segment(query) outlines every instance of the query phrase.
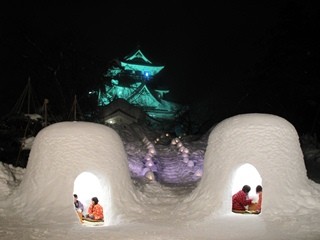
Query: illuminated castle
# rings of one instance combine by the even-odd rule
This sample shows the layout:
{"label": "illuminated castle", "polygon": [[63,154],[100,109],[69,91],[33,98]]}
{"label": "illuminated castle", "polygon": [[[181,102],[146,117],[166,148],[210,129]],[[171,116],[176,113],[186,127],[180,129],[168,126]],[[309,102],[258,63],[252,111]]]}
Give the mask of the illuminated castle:
{"label": "illuminated castle", "polygon": [[[137,122],[142,115],[141,113],[137,113],[137,108],[148,116],[148,118],[157,121],[162,121],[173,120],[178,117],[185,107],[179,104],[164,100],[164,95],[170,91],[168,90],[151,89],[148,83],[165,67],[153,64],[150,60],[148,60],[139,48],[131,54],[125,57],[121,60],[114,60],[112,65],[107,71],[105,76],[108,80],[103,89],[98,92],[98,106],[102,109],[102,117],[104,123],[112,124],[116,122],[123,122],[128,123],[133,121]],[[131,108],[134,112],[129,112]]]}

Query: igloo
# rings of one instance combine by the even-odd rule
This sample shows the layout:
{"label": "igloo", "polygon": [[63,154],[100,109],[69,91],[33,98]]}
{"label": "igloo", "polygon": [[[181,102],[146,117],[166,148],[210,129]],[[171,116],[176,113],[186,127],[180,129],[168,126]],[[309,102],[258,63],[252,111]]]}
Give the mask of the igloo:
{"label": "igloo", "polygon": [[[74,185],[79,176],[88,174],[95,177],[96,182],[90,187],[95,187],[100,186],[99,202],[103,205],[106,218],[105,224],[114,224],[120,220],[120,216],[125,216],[128,210],[128,206],[135,206],[132,181],[129,173],[127,156],[125,152],[123,144],[118,134],[112,129],[101,124],[85,122],[61,122],[49,126],[40,131],[36,137],[32,148],[30,154],[27,168],[23,179],[17,190],[12,197],[15,210],[24,216],[28,216],[29,220],[50,221],[50,215],[53,214],[62,218],[64,223],[78,221],[73,205],[73,201]],[[90,150],[91,143],[94,143],[95,148]],[[41,211],[34,211],[34,209],[41,209]],[[42,195],[49,192],[47,196]],[[78,194],[80,200],[82,195]],[[82,189],[78,185],[78,189]]]}
{"label": "igloo", "polygon": [[[231,212],[232,204],[232,188],[234,184],[235,174],[238,169],[245,164],[249,164],[254,167],[261,176],[263,188],[262,216],[266,216],[272,214],[286,214],[286,210],[295,211],[303,211],[307,204],[303,201],[307,195],[309,198],[313,191],[307,175],[298,135],[293,125],[286,120],[278,116],[267,114],[261,114],[254,113],[250,114],[243,114],[231,117],[220,122],[210,133],[205,154],[203,176],[198,186],[194,191],[185,201],[191,202],[195,207],[200,201],[205,208],[197,208],[200,214],[210,214],[215,215],[236,214]],[[254,192],[256,186],[251,186]],[[304,186],[298,189],[297,186]]]}

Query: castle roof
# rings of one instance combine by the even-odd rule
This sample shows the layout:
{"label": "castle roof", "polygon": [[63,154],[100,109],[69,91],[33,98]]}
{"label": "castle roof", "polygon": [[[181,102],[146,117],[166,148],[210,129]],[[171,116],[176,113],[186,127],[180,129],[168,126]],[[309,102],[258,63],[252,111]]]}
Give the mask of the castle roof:
{"label": "castle roof", "polygon": [[134,70],[144,72],[150,72],[153,76],[159,73],[164,67],[163,65],[157,65],[152,63],[142,52],[139,48],[133,52],[125,57],[120,61],[120,65],[126,70]]}

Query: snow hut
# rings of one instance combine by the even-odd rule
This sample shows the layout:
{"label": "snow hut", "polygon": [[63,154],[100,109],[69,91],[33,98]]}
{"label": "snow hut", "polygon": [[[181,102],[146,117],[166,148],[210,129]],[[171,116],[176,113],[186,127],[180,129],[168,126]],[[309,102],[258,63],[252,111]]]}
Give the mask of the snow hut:
{"label": "snow hut", "polygon": [[[90,174],[94,176],[97,181],[89,187],[89,191],[94,187],[100,187],[98,194],[94,191],[89,200],[93,197],[98,197],[99,203],[103,206],[106,218],[105,225],[114,224],[119,220],[120,216],[125,216],[128,206],[134,206],[135,202],[132,195],[133,187],[129,172],[127,156],[122,142],[118,134],[112,129],[104,125],[100,124],[85,122],[61,122],[49,126],[41,130],[37,135],[30,153],[28,164],[24,177],[15,194],[19,196],[13,196],[14,209],[26,216],[30,221],[35,220],[50,222],[50,214],[60,215],[64,223],[72,222],[79,222],[74,210],[73,201],[74,185],[79,176],[85,174]],[[79,200],[83,200],[83,195],[78,193]],[[49,193],[46,197],[42,197],[44,193]],[[77,189],[82,189],[86,187],[84,185]],[[41,209],[41,211],[34,211],[34,209]],[[126,189],[120,192],[119,189]],[[95,149],[91,149],[93,145]]]}
{"label": "snow hut", "polygon": [[[213,215],[236,214],[232,212],[232,188],[237,170],[245,164],[249,164],[255,167],[262,179],[263,192],[262,213],[258,216],[264,216],[276,214],[281,214],[285,215],[287,209],[298,212],[306,208],[306,204],[303,199],[313,193],[307,175],[298,135],[294,127],[286,120],[278,116],[266,114],[257,114],[253,113],[234,116],[221,122],[214,128],[210,134],[205,155],[203,175],[201,181],[190,197],[186,201],[191,201],[195,205],[200,202],[207,207],[202,210]],[[251,191],[255,191],[255,186],[251,186]],[[298,189],[297,186],[304,186],[303,189]]]}

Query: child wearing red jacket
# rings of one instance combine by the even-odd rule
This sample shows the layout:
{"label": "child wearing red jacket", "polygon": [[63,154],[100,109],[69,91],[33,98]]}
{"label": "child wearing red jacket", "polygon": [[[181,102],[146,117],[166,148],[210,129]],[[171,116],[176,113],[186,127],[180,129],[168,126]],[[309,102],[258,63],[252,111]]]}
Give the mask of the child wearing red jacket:
{"label": "child wearing red jacket", "polygon": [[98,203],[99,201],[97,197],[93,197],[92,200],[92,202],[88,209],[88,214],[85,216],[88,218],[90,218],[94,220],[102,220],[103,222],[104,218],[103,211],[103,207]]}
{"label": "child wearing red jacket", "polygon": [[246,206],[250,205],[252,203],[252,199],[249,199],[248,196],[249,191],[250,193],[251,187],[248,185],[244,185],[242,189],[243,190],[241,190],[233,195],[232,198],[232,210],[239,211],[244,211],[246,210]]}

